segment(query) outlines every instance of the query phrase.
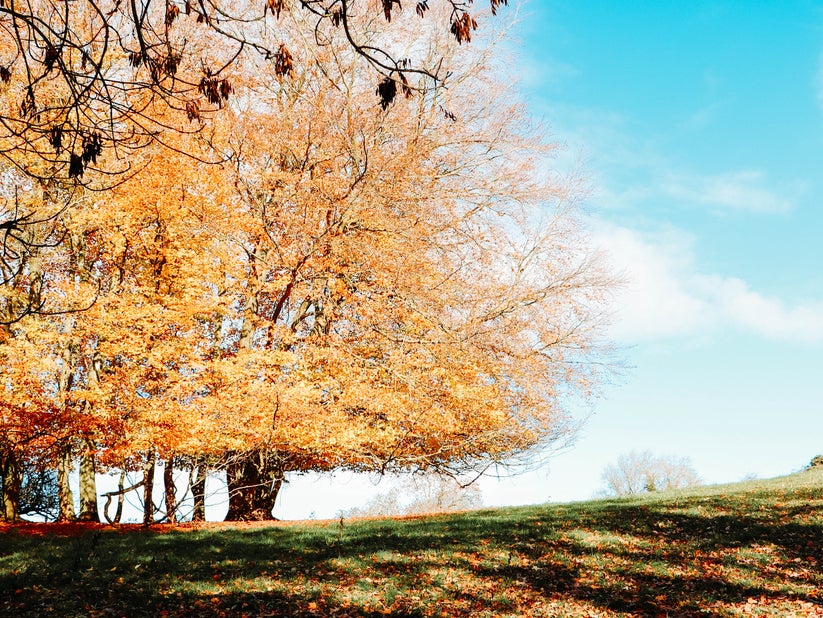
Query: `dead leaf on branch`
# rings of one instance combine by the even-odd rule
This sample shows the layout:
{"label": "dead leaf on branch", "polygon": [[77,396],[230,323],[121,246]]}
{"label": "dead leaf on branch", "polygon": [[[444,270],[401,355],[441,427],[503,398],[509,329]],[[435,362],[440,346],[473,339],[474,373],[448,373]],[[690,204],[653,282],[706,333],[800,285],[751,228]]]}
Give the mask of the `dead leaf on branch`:
{"label": "dead leaf on branch", "polygon": [[397,86],[395,81],[389,77],[385,77],[378,85],[376,93],[380,98],[380,104],[383,110],[387,109],[395,99],[397,92]]}
{"label": "dead leaf on branch", "polygon": [[226,78],[221,79],[211,75],[208,71],[205,76],[201,79],[198,89],[206,98],[212,104],[222,107],[223,102],[227,101],[229,97],[234,91],[230,82]]}
{"label": "dead leaf on branch", "polygon": [[293,58],[291,54],[283,43],[281,43],[278,50],[274,56],[274,67],[276,75],[283,77],[284,76],[291,75],[293,71]]}
{"label": "dead leaf on branch", "polygon": [[496,16],[498,8],[502,5],[507,6],[509,2],[506,0],[490,0],[491,11],[493,16]]}
{"label": "dead leaf on branch", "polygon": [[459,44],[471,42],[471,32],[477,30],[477,23],[467,12],[463,12],[459,17],[455,18],[452,22],[450,30]]}
{"label": "dead leaf on branch", "polygon": [[397,5],[398,9],[402,10],[400,0],[382,0],[382,4],[383,8],[384,16],[387,22],[391,22],[391,13],[394,5]]}
{"label": "dead leaf on branch", "polygon": [[166,8],[165,23],[166,27],[171,27],[181,12],[178,6],[172,3],[169,3]]}
{"label": "dead leaf on branch", "polygon": [[269,9],[273,13],[278,20],[281,12],[285,5],[285,0],[267,0],[266,7],[264,10],[264,16]]}

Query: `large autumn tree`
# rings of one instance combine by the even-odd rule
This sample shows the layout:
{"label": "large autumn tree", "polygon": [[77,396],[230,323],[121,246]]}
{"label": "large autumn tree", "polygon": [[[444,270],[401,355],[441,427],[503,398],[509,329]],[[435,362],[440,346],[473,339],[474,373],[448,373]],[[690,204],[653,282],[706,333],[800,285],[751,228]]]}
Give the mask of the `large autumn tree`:
{"label": "large autumn tree", "polygon": [[[203,470],[224,470],[229,490],[229,519],[269,518],[284,474],[304,470],[426,471],[455,475],[514,460],[568,434],[571,424],[563,404],[569,393],[587,393],[597,380],[590,360],[601,351],[597,328],[608,279],[588,251],[575,214],[576,185],[547,172],[552,149],[529,123],[496,68],[493,48],[484,45],[461,57],[434,34],[419,42],[421,61],[432,62],[445,55],[454,71],[448,90],[421,87],[420,95],[381,105],[366,74],[368,61],[344,40],[320,46],[300,36],[304,23],[283,32],[297,61],[287,69],[254,60],[234,64],[233,98],[207,132],[173,135],[163,147],[152,143],[132,157],[142,174],[101,193],[78,189],[60,221],[64,232],[38,252],[37,268],[65,302],[79,304],[93,292],[97,300],[86,311],[52,316],[26,315],[5,330],[3,412],[5,458],[36,452],[43,466],[63,469],[77,457],[81,462],[82,517],[92,517],[95,469],[142,469],[147,522],[155,516],[151,496],[155,461],[165,460],[165,517],[174,518],[176,505],[171,469],[190,467],[202,484]],[[151,109],[154,122],[165,123],[174,113],[160,105]],[[19,278],[21,294],[30,289],[31,262]],[[61,495],[68,496],[67,474],[59,473]],[[357,23],[360,33],[372,33],[366,20]],[[63,517],[73,516],[66,498]]]}

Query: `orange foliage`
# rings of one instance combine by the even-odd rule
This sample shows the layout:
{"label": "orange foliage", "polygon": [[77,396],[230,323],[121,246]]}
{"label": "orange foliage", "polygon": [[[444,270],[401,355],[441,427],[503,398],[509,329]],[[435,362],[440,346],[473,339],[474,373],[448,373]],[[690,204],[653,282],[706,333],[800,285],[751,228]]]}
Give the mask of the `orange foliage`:
{"label": "orange foliage", "polygon": [[95,289],[96,301],[87,311],[54,316],[30,316],[11,327],[3,345],[3,426],[44,426],[38,438],[52,444],[79,435],[93,439],[99,461],[110,467],[137,466],[143,455],[210,457],[213,463],[232,454],[256,451],[275,454],[285,469],[433,470],[457,473],[508,460],[567,434],[571,427],[562,402],[568,392],[588,393],[596,377],[588,360],[600,351],[597,326],[608,279],[586,249],[574,213],[574,186],[551,178],[543,169],[551,150],[527,125],[521,108],[492,93],[505,87],[475,55],[449,91],[435,91],[381,110],[370,84],[358,77],[362,60],[342,48],[305,46],[289,80],[279,80],[277,67],[248,64],[235,85],[235,97],[207,135],[176,135],[167,148],[148,146],[133,159],[141,174],[104,193],[78,193],[62,219],[66,235],[56,247],[42,249],[37,257],[63,300],[81,302]]}

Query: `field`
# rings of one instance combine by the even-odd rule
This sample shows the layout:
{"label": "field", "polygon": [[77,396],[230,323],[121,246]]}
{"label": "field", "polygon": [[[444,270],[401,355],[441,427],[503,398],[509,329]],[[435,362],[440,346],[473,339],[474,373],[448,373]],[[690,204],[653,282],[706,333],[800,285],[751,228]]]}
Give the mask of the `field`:
{"label": "field", "polygon": [[39,525],[0,526],[0,616],[409,616],[823,616],[823,470],[817,469],[782,478],[629,499],[479,511],[452,515],[390,520],[352,520],[289,524],[153,528]]}

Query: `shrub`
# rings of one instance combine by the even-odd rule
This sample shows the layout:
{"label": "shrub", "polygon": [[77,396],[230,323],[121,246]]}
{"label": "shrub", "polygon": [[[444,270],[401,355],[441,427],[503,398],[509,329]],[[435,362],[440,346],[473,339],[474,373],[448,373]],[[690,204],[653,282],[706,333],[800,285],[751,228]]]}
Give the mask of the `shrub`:
{"label": "shrub", "polygon": [[808,469],[819,468],[823,468],[823,455],[816,455],[811,461],[808,466]]}

